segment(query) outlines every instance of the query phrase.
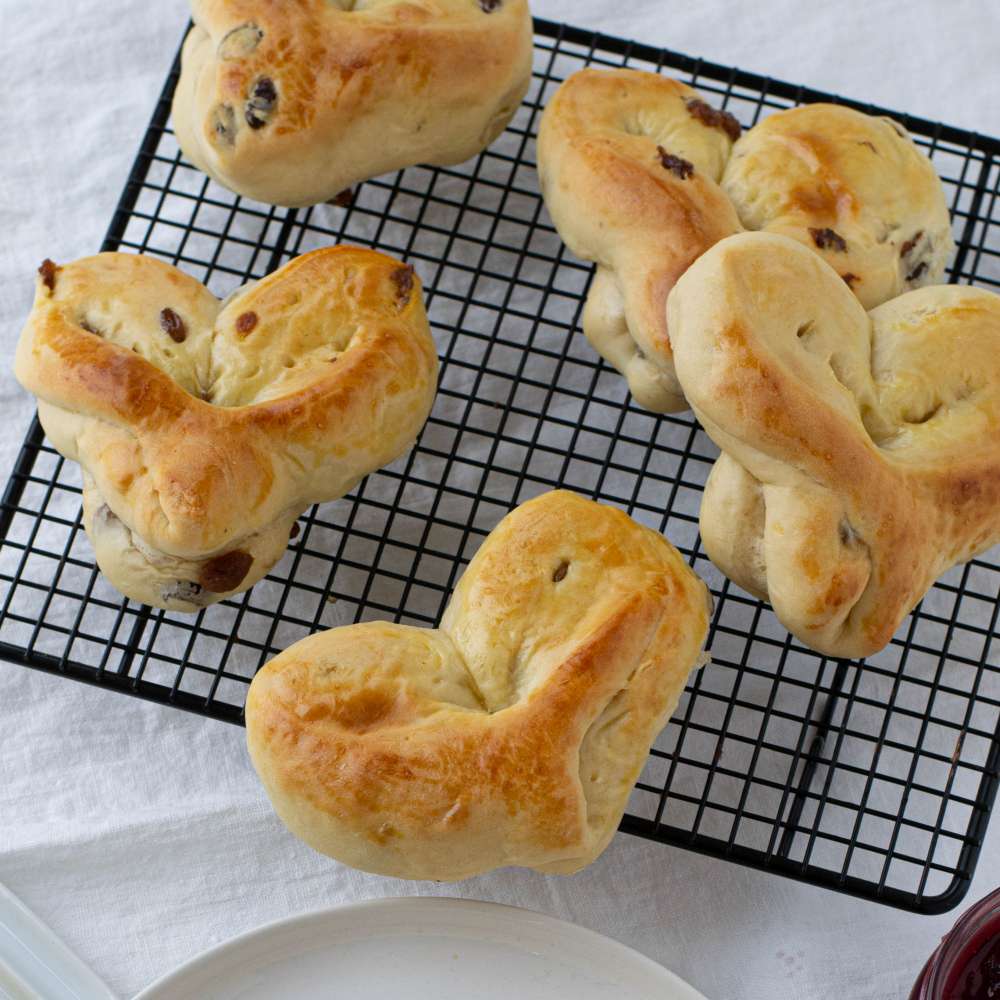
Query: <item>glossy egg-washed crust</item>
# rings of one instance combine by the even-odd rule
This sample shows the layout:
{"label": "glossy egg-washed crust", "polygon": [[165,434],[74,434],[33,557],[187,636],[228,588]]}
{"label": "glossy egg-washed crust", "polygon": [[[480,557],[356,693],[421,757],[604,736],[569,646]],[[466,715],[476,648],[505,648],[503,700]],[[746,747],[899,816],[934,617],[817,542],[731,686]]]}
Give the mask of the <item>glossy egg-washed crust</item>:
{"label": "glossy egg-washed crust", "polygon": [[251,586],[281,557],[297,516],[310,504],[339,498],[368,473],[395,459],[410,446],[429,413],[436,386],[437,360],[415,272],[394,259],[369,250],[338,246],[306,254],[221,303],[196,279],[152,257],[106,253],[60,267],[47,261],[40,270],[34,306],[21,336],[14,367],[19,381],[38,397],[40,418],[49,438],[62,454],[82,464],[84,479],[84,522],[103,572],[127,596],[155,606],[191,611]]}
{"label": "glossy egg-washed crust", "polygon": [[897,123],[838,106],[817,104],[775,113],[740,137],[740,126],[734,117],[712,108],[698,92],[677,81],[639,70],[585,70],[572,75],[553,97],[542,116],[537,157],[545,202],[562,238],[576,255],[598,265],[583,317],[583,331],[599,353],[625,375],[637,403],[659,413],[687,408],[676,374],[666,315],[666,297],[686,268],[716,241],[745,229],[783,233],[803,243],[833,266],[867,309],[911,288],[939,281],[952,246],[949,217],[941,185],[932,165]]}
{"label": "glossy egg-washed crust", "polygon": [[567,492],[549,492],[516,508],[487,537],[457,586],[438,630],[375,622],[338,628],[303,639],[266,665],[251,684],[246,707],[248,747],[277,813],[294,833],[316,849],[364,871],[416,879],[457,880],[504,865],[527,866],[548,872],[571,873],[595,859],[612,837],[652,742],[672,712],[691,670],[700,663],[710,613],[708,590],[663,536],[630,520],[624,513]]}
{"label": "glossy egg-washed crust", "polygon": [[835,271],[797,242],[778,235],[753,233],[731,237],[712,248],[682,276],[667,303],[678,376],[698,419],[723,452],[709,476],[699,519],[708,556],[734,581],[771,604],[782,623],[806,645],[834,657],[863,657],[883,648],[938,575],[1000,541],[1000,296],[976,288],[948,285],[910,291],[866,313]]}
{"label": "glossy egg-washed crust", "polygon": [[465,161],[491,143],[504,130],[528,88],[532,62],[532,24],[526,0],[221,0],[192,0],[194,25],[183,47],[182,70],[173,103],[173,124],[182,150],[198,167],[232,190],[263,202],[299,207],[326,201],[365,179],[416,163],[447,165]]}

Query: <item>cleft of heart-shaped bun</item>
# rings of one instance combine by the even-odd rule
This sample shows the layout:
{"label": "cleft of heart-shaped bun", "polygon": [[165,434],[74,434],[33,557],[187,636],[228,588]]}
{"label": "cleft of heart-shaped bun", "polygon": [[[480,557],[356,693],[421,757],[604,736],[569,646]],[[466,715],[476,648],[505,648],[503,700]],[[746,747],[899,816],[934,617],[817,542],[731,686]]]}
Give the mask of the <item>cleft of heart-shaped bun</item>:
{"label": "cleft of heart-shaped bun", "polygon": [[47,260],[40,270],[35,302],[18,346],[15,369],[19,381],[38,397],[39,416],[49,438],[62,455],[81,463],[84,484],[84,523],[102,571],[126,596],[153,606],[190,611],[249,588],[281,557],[297,516],[311,504],[340,498],[368,473],[407,451],[428,416],[436,388],[437,359],[414,270],[389,257],[369,250],[337,246],[308,253],[221,303],[199,281],[154,258],[120,253],[102,254],[59,267]]}
{"label": "cleft of heart-shaped bun", "polygon": [[437,630],[374,621],[325,631],[296,643],[265,666],[252,681],[246,707],[248,747],[254,764],[278,814],[291,830],[314,848],[356,868],[412,879],[457,880],[508,864],[567,874],[593,861],[609,843],[653,741],[673,710],[691,669],[699,665],[711,607],[707,589],[666,539],[618,510],[557,490],[520,505],[491,532],[464,573]]}
{"label": "cleft of heart-shaped bun", "polygon": [[983,289],[951,285],[916,289],[866,312],[834,270],[800,243],[783,236],[753,233],[734,236],[717,244],[689,269],[669,296],[668,313],[678,377],[697,417],[722,452],[708,479],[700,514],[702,538],[710,558],[731,580],[772,605],[781,622],[806,645],[837,658],[866,657],[882,648],[939,575],[1000,541],[1000,297]]}
{"label": "cleft of heart-shaped bun", "polygon": [[745,229],[777,232],[795,239],[828,261],[868,309],[908,289],[939,281],[952,246],[949,217],[942,187],[932,165],[897,123],[839,106],[818,104],[776,112],[741,136],[741,126],[731,114],[711,107],[699,92],[675,80],[641,70],[584,70],[573,75],[560,87],[543,114],[538,143],[538,165],[546,206],[571,252],[597,265],[583,316],[583,331],[596,350],[625,376],[637,404],[660,413],[687,408],[675,370],[666,307],[667,296],[685,270],[717,241]]}
{"label": "cleft of heart-shaped bun", "polygon": [[530,82],[533,52],[532,21],[526,0],[191,0],[193,25],[182,50],[182,70],[173,102],[173,123],[181,150],[198,167],[235,192],[268,203],[300,207],[330,200],[363,180],[417,163],[452,165],[478,154],[503,131],[519,106]]}

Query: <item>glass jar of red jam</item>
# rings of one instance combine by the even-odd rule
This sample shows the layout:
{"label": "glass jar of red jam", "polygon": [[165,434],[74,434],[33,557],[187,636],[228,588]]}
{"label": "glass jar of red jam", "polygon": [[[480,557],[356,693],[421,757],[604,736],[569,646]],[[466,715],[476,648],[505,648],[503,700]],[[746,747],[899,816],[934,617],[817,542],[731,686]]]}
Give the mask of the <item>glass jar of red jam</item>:
{"label": "glass jar of red jam", "polygon": [[929,959],[912,991],[910,1000],[1000,1000],[1000,888],[977,903],[963,914]]}

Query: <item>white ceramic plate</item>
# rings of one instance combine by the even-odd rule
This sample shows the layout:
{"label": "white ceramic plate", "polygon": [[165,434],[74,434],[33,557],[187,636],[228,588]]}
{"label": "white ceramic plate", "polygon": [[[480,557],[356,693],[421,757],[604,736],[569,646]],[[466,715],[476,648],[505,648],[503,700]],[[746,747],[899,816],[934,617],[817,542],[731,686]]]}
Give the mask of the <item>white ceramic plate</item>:
{"label": "white ceramic plate", "polygon": [[705,1000],[697,992],[662,967],[624,945],[586,929],[532,911],[466,900],[420,897],[371,901],[317,912],[269,924],[212,949],[143,991],[135,1000],[295,1000],[333,998],[376,1000],[595,1000]]}

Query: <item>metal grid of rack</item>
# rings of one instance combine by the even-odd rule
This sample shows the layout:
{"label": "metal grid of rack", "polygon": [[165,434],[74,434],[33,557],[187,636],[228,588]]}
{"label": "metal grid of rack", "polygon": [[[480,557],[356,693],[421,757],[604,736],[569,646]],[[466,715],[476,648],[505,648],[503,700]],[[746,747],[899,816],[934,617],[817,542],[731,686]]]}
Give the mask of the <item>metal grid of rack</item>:
{"label": "metal grid of rack", "polygon": [[[829,660],[799,645],[764,606],[721,577],[702,552],[696,527],[700,493],[717,451],[689,414],[654,416],[633,405],[622,380],[597,358],[577,329],[591,270],[566,253],[542,206],[533,164],[540,111],[560,81],[586,64],[666,71],[692,83],[748,126],[773,109],[834,97],[760,76],[538,20],[533,86],[507,133],[476,160],[452,170],[417,167],[361,185],[350,204],[291,211],[247,202],[211,183],[182,159],[167,121],[177,66],[168,78],[103,247],[157,255],[196,276],[221,295],[314,247],[342,241],[371,246],[409,260],[420,273],[442,364],[440,392],[429,422],[412,453],[364,481],[351,496],[308,512],[280,565],[250,592],[189,617],[125,602],[97,572],[81,525],[79,474],[45,443],[36,421],[16,462],[0,511],[0,655],[12,661],[238,724],[249,679],[269,657],[315,630],[375,617],[434,626],[455,582],[485,534],[517,503],[558,485],[614,505],[665,533],[713,588],[716,604],[709,644],[713,663],[695,676],[649,758],[621,827],[632,833],[924,913],[956,906],[969,885],[997,787],[1000,758],[1000,646],[997,629],[1000,558],[993,552],[951,571],[936,584],[887,649],[863,664]],[[957,249],[950,280],[1000,289],[1000,141],[896,114],[933,158],[950,197]]]}

